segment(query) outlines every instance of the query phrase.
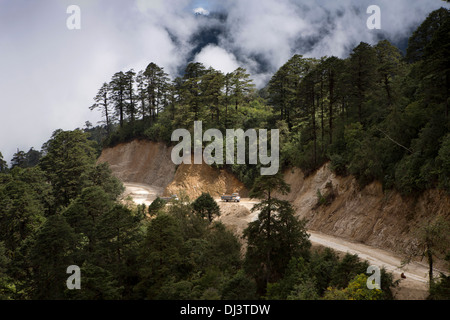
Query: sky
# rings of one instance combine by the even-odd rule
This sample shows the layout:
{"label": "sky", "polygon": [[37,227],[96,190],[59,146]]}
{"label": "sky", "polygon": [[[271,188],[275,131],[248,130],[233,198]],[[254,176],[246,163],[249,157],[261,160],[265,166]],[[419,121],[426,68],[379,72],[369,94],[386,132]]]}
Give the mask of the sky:
{"label": "sky", "polygon": [[[194,61],[216,68],[226,73],[242,67],[247,69],[258,88],[265,86],[273,73],[296,53],[309,57],[335,56],[343,58],[361,41],[373,44],[385,38],[404,49],[413,30],[434,10],[449,5],[440,0],[218,0],[16,0],[0,0],[0,151],[8,163],[17,149],[27,151],[32,147],[38,151],[56,129],[71,130],[84,127],[86,121],[96,124],[101,118],[100,112],[88,110],[98,90],[104,82],[108,82],[115,72],[133,69],[137,72],[144,69],[151,61],[160,66],[173,78],[179,75],[188,63]],[[366,11],[371,4],[380,7],[381,29],[369,29],[365,23],[371,14]],[[67,10],[71,4],[79,7],[79,28],[69,28],[75,13]]]}

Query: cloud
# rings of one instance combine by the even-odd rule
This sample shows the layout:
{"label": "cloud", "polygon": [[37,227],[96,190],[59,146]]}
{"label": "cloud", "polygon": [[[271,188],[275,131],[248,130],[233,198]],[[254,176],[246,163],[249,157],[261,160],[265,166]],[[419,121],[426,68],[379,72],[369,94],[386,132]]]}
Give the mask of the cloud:
{"label": "cloud", "polygon": [[199,8],[196,8],[192,11],[196,14],[198,14],[207,16],[211,13],[209,11],[201,7],[197,7]]}
{"label": "cloud", "polygon": [[[316,0],[249,0],[243,1],[232,0],[221,3],[221,10],[226,13],[225,31],[218,45],[228,52],[233,53],[241,63],[252,73],[253,77],[258,79],[259,85],[264,85],[269,80],[271,75],[294,54],[301,54],[308,57],[337,56],[343,58],[347,56],[352,48],[362,41],[373,44],[386,37],[392,41],[404,41],[410,34],[426,17],[431,11],[443,6],[449,6],[441,1],[415,1],[413,5],[410,0],[377,0],[346,0],[338,1]],[[371,4],[376,4],[381,8],[382,30],[369,30],[366,26],[366,22],[370,15],[366,11]]]}
{"label": "cloud", "polygon": [[213,45],[206,45],[196,56],[194,60],[195,62],[199,62],[205,65],[207,68],[212,67],[225,73],[229,73],[235,70],[240,66],[236,58],[233,54],[228,52],[224,49],[220,47]]}

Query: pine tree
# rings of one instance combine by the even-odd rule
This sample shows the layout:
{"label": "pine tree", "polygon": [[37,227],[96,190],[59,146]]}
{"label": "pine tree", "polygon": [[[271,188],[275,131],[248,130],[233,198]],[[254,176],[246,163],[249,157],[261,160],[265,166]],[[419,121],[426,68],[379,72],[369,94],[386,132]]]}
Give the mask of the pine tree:
{"label": "pine tree", "polygon": [[[82,235],[85,239],[85,249],[82,254],[89,258],[94,257],[99,244],[99,235],[97,230],[101,217],[113,209],[114,203],[106,192],[99,186],[84,188],[80,194],[67,208],[62,214],[76,233]],[[97,263],[97,261],[91,261],[92,262]]]}
{"label": "pine tree", "polygon": [[153,122],[155,121],[158,113],[161,109],[163,105],[162,102],[164,96],[166,95],[168,79],[168,76],[161,67],[152,62],[146,68],[143,74],[145,76],[147,95],[148,106],[150,110],[150,116]]}
{"label": "pine tree", "polygon": [[246,69],[239,67],[231,73],[231,78],[232,96],[234,100],[235,104],[235,110],[238,111],[238,106],[247,95],[251,92],[254,87],[253,81],[250,77],[250,74],[247,73]]}
{"label": "pine tree", "polygon": [[206,73],[202,78],[202,87],[203,103],[210,107],[211,113],[211,122],[214,123],[219,124],[220,118],[220,109],[219,107],[222,101],[222,90],[224,86],[224,75],[219,71],[209,68]]}
{"label": "pine tree", "polygon": [[279,280],[292,257],[297,257],[306,254],[310,245],[305,228],[305,221],[299,221],[294,216],[294,210],[289,202],[280,200],[273,198],[273,192],[277,191],[282,194],[288,193],[290,189],[289,185],[285,183],[281,175],[279,174],[273,176],[262,176],[255,181],[255,187],[252,189],[250,197],[266,198],[253,207],[252,211],[259,210],[258,220],[251,222],[245,230],[243,235],[247,240],[248,246],[245,259],[246,269],[253,274],[258,285],[258,290],[260,294],[264,294],[268,283]]}
{"label": "pine tree", "polygon": [[388,106],[392,107],[397,94],[395,94],[392,83],[396,77],[400,76],[404,71],[403,57],[399,49],[394,46],[387,40],[383,40],[378,43],[374,48],[377,56],[377,63],[378,67],[377,71],[379,75],[379,79],[386,94],[386,98]]}
{"label": "pine tree", "polygon": [[201,84],[202,82],[202,78],[206,73],[206,69],[204,65],[198,62],[194,63],[189,63],[185,70],[185,73],[183,77],[183,95],[185,98],[183,102],[189,105],[194,115],[194,121],[199,120],[200,113],[203,106],[202,103],[202,88]]}
{"label": "pine tree", "polygon": [[[29,184],[19,178],[13,178],[7,183],[0,185],[0,241],[3,241],[5,248],[13,252],[22,245],[27,238],[34,235],[36,231],[40,228],[45,221],[44,213],[45,211],[45,205],[41,200],[41,198],[37,191]],[[22,169],[15,169],[16,173]],[[45,185],[45,180],[40,182]]]}
{"label": "pine tree", "polygon": [[110,132],[113,119],[111,111],[111,102],[109,98],[110,89],[109,84],[105,82],[99,90],[97,94],[94,99],[95,103],[90,107],[90,110],[99,109],[101,110],[102,114],[105,118],[104,122],[106,126],[107,133],[109,134]]}
{"label": "pine tree", "polygon": [[25,151],[17,150],[16,154],[15,152],[12,159],[11,160],[11,168],[18,167],[23,168],[27,167],[27,163]]}
{"label": "pine tree", "polygon": [[136,116],[136,100],[137,100],[134,89],[135,79],[136,74],[133,69],[131,69],[125,73],[126,90],[125,93],[127,101],[126,104],[126,113],[130,119],[131,123],[134,123]]}
{"label": "pine tree", "polygon": [[449,114],[450,108],[449,104],[450,96],[450,70],[449,65],[450,47],[449,43],[450,39],[450,10],[447,11],[446,19],[443,17],[439,27],[432,36],[424,51],[423,58],[424,63],[421,66],[421,72],[424,82],[423,87],[425,98],[429,103],[441,104],[445,105],[444,114],[447,120],[447,128],[450,128],[450,121]]}
{"label": "pine tree", "polygon": [[127,94],[128,88],[128,83],[127,76],[121,71],[114,74],[109,84],[110,94],[113,104],[115,110],[115,114],[119,117],[119,123],[121,128],[123,127],[125,119],[126,105]]}
{"label": "pine tree", "polygon": [[147,92],[147,88],[148,84],[147,84],[145,75],[143,70],[139,71],[136,77],[137,90],[137,94],[136,98],[139,105],[139,113],[140,111],[142,121],[145,121],[147,116],[149,113],[148,107]]}
{"label": "pine tree", "polygon": [[65,299],[66,281],[68,275],[66,272],[68,266],[75,264],[73,258],[72,254],[76,249],[76,237],[74,231],[65,220],[64,216],[56,215],[49,217],[37,235],[29,256],[33,272],[33,292],[32,297],[35,299]]}
{"label": "pine tree", "polygon": [[376,81],[376,53],[372,46],[366,43],[362,42],[356,47],[355,47],[350,55],[349,64],[349,72],[351,76],[351,89],[353,105],[357,108],[358,122],[363,123],[363,105],[369,92],[370,92]]}
{"label": "pine tree", "polygon": [[192,204],[193,210],[203,218],[207,217],[209,222],[211,223],[215,215],[216,216],[220,216],[220,209],[216,202],[211,196],[209,193],[202,193]]}
{"label": "pine tree", "polygon": [[168,274],[177,279],[178,274],[177,270],[181,262],[181,250],[183,241],[179,225],[175,218],[165,214],[159,214],[156,218],[151,220],[147,230],[145,239],[142,245],[138,262],[140,266],[139,272],[141,281],[136,288],[143,298],[154,299],[159,293],[160,289],[166,280]]}
{"label": "pine tree", "polygon": [[406,55],[406,60],[411,63],[416,62],[422,59],[424,54],[424,50],[432,39],[434,34],[445,21],[447,21],[450,15],[450,10],[446,8],[441,8],[430,13],[426,19],[422,23],[414,32],[410,38],[408,44]]}
{"label": "pine tree", "polygon": [[330,145],[333,141],[334,119],[337,112],[336,107],[338,100],[338,94],[337,86],[340,80],[340,73],[344,66],[343,61],[336,57],[332,56],[324,60],[322,64],[324,69],[325,75],[326,84],[325,84],[327,92],[328,99],[328,119],[329,141]]}
{"label": "pine tree", "polygon": [[286,120],[290,129],[292,126],[292,119],[295,114],[292,112],[300,107],[299,94],[299,90],[300,84],[303,79],[312,69],[315,63],[315,59],[308,58],[304,58],[300,55],[295,55],[279,69],[270,80],[268,89],[270,100],[276,110],[280,110],[280,120]]}
{"label": "pine tree", "polygon": [[80,130],[66,131],[58,130],[53,133],[52,137],[43,147],[45,155],[41,160],[39,165],[46,174],[52,186],[57,206],[65,206],[69,204],[71,200],[76,198],[80,194],[84,181],[84,175],[94,164],[96,159],[95,152],[92,141],[88,140],[88,135]]}
{"label": "pine tree", "polygon": [[3,156],[1,152],[0,153],[0,173],[5,173],[8,168],[7,162],[3,159]]}

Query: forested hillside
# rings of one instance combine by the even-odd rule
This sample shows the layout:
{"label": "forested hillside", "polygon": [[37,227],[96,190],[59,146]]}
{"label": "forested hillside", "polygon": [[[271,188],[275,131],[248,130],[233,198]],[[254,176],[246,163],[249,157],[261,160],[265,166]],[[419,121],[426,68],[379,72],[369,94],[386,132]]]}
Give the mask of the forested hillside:
{"label": "forested hillside", "polygon": [[[298,167],[309,174],[327,162],[338,175],[354,175],[362,187],[374,180],[381,181],[385,189],[395,188],[404,195],[412,196],[430,188],[440,188],[450,192],[450,123],[449,114],[450,62],[450,11],[443,8],[433,12],[412,35],[405,56],[385,39],[374,45],[359,43],[347,58],[327,57],[316,59],[295,55],[274,74],[266,87],[257,90],[246,70],[239,68],[228,74],[190,62],[182,76],[171,80],[162,67],[151,62],[143,71],[130,70],[117,72],[100,87],[91,109],[103,112],[103,125],[70,131],[57,130],[41,150],[17,151],[9,168],[0,153],[0,299],[393,299],[391,290],[395,285],[392,275],[382,270],[382,290],[366,289],[368,263],[348,254],[342,257],[330,250],[312,250],[304,220],[296,220],[291,203],[275,198],[273,193],[287,194],[290,189],[280,174],[273,176],[259,176],[260,165],[224,165],[248,187],[252,197],[263,200],[254,208],[261,213],[243,232],[247,247],[243,255],[238,238],[213,218],[221,214],[211,196],[205,193],[196,199],[183,198],[168,205],[160,199],[148,207],[131,205],[119,198],[124,189],[122,183],[112,175],[108,165],[96,163],[101,148],[136,139],[146,139],[170,143],[172,131],[181,127],[193,130],[193,121],[202,120],[204,128],[280,129],[281,161],[283,168]],[[66,268],[75,264],[82,269],[82,290],[68,290]],[[430,283],[430,299],[448,298],[448,276]],[[445,234],[433,234],[435,243],[444,244]],[[434,246],[428,246],[426,254],[432,255]]]}
{"label": "forested hillside", "polygon": [[[99,90],[92,108],[101,111],[104,116],[103,130],[107,136],[105,145],[109,146],[136,138],[143,138],[170,143],[171,133],[178,128],[193,129],[193,121],[203,120],[203,129],[216,128],[224,131],[228,128],[278,128],[281,133],[281,154],[283,167],[297,166],[310,173],[329,161],[336,172],[342,175],[351,174],[357,177],[362,186],[376,179],[383,182],[384,188],[395,188],[404,194],[410,194],[434,187],[450,190],[450,165],[448,161],[450,153],[449,118],[449,10],[442,8],[433,12],[411,36],[405,56],[386,39],[372,46],[366,43],[358,44],[344,60],[336,57],[308,58],[296,54],[275,73],[266,87],[257,91],[245,69],[239,68],[227,75],[212,68],[207,69],[200,63],[188,63],[183,76],[171,80],[162,67],[151,62],[144,71],[117,72]],[[259,170],[255,165],[234,165],[230,168],[250,188]]]}

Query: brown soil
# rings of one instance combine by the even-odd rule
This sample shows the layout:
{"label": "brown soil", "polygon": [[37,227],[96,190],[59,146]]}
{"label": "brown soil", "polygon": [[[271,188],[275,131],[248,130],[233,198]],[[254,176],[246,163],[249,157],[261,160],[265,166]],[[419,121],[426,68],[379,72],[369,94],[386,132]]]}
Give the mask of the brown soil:
{"label": "brown soil", "polygon": [[111,148],[104,149],[98,161],[99,163],[108,162],[114,175],[124,182],[128,182],[140,184],[144,184],[163,189],[162,195],[167,196],[174,194],[186,193],[190,199],[194,199],[199,196],[203,192],[208,192],[213,196],[219,196],[225,193],[239,192],[242,197],[247,196],[248,192],[244,185],[232,174],[225,170],[220,170],[212,167],[206,164],[193,164],[193,158],[190,164],[182,164],[177,167],[171,160],[171,148],[162,143],[135,140],[129,143],[123,143]]}
{"label": "brown soil", "polygon": [[156,187],[160,187],[164,188],[172,181],[176,171],[176,167],[171,160],[171,149],[162,143],[147,141],[134,140],[128,143],[123,143],[111,148],[104,149],[98,160],[99,163],[108,162],[114,175],[124,182],[129,182],[142,183]]}
{"label": "brown soil", "polygon": [[[291,187],[291,191],[287,196],[277,195],[278,197],[288,200],[295,206],[297,216],[308,219],[308,228],[345,239],[359,242],[403,255],[415,245],[415,233],[418,227],[427,223],[440,216],[450,221],[450,197],[440,190],[430,189],[418,197],[403,197],[396,191],[383,191],[380,182],[373,182],[361,190],[353,177],[337,177],[329,168],[325,165],[307,178],[298,168],[284,172],[285,180]],[[317,206],[318,200],[317,189],[324,195],[329,191],[330,182],[336,196],[326,205]],[[439,262],[437,266],[443,266]]]}
{"label": "brown soil", "polygon": [[212,167],[204,163],[200,164],[194,164],[192,160],[190,164],[182,164],[178,166],[177,170],[172,182],[167,186],[164,193],[167,195],[174,194],[179,194],[184,191],[190,199],[194,199],[201,195],[203,191],[210,194],[214,197],[220,196],[224,193],[229,194],[237,192],[243,197],[247,196],[248,192],[244,185],[232,174],[225,170],[220,170]]}

